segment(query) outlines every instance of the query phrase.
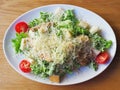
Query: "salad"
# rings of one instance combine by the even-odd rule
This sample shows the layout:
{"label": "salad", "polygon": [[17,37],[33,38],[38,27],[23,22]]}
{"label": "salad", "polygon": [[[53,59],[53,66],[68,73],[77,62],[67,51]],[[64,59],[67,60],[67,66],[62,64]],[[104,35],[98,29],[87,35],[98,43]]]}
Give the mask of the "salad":
{"label": "salad", "polygon": [[19,68],[25,73],[31,73],[39,76],[43,78],[48,78],[53,82],[60,82],[63,77],[67,74],[72,73],[73,71],[78,69],[83,66],[88,66],[92,68],[96,71],[100,68],[97,67],[101,64],[104,64],[108,62],[110,57],[109,53],[107,50],[111,47],[112,43],[112,41],[110,40],[106,40],[101,34],[101,30],[96,26],[92,26],[85,21],[81,20],[75,16],[74,10],[65,10],[61,8],[58,8],[54,13],[46,12],[40,12],[40,17],[36,18],[28,23],[24,21],[19,22],[15,25],[16,37],[12,39],[12,45],[14,49],[16,54],[22,53],[26,58],[21,61],[19,65]]}

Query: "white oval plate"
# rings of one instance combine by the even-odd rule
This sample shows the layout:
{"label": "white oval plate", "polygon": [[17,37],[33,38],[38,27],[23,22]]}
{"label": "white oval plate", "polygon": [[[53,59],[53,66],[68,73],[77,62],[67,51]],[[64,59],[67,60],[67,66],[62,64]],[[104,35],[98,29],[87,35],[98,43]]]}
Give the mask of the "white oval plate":
{"label": "white oval plate", "polygon": [[[3,43],[3,47],[4,53],[7,59],[7,60],[12,67],[19,73],[24,76],[32,80],[43,83],[47,84],[56,85],[69,85],[83,82],[89,80],[98,75],[106,69],[112,61],[115,55],[116,51],[116,38],[114,33],[112,29],[108,23],[101,17],[93,12],[83,8],[71,5],[61,4],[53,4],[55,5],[51,5],[39,7],[29,11],[25,13],[20,16],[14,21],[13,22],[8,28],[4,37]],[[16,55],[13,48],[12,49],[11,41],[14,37],[15,39],[15,32],[14,28],[15,24],[21,21],[29,22],[35,18],[39,17],[39,12],[42,11],[49,12],[53,12],[59,7],[60,7],[64,9],[74,9],[77,16],[77,17],[86,21],[91,25],[100,26],[98,27],[102,30],[102,34],[106,39],[111,40],[112,40],[113,44],[109,51],[111,57],[109,62],[108,63],[103,65],[99,65],[99,67],[98,71],[93,71],[95,70],[88,68],[90,67],[82,67],[76,72],[71,73],[73,74],[66,75],[66,76],[62,81],[61,83],[54,83],[48,80],[49,79],[44,79],[39,77],[32,74],[28,74],[24,73],[20,70],[18,66],[21,60],[24,59],[24,56],[19,54],[20,55]]]}

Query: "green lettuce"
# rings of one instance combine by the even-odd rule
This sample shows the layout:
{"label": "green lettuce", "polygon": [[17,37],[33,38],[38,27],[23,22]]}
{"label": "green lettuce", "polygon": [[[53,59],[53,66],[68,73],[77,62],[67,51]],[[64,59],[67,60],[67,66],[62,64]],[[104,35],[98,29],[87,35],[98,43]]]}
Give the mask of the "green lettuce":
{"label": "green lettuce", "polygon": [[39,75],[44,78],[49,76],[53,74],[54,67],[54,63],[50,63],[44,60],[37,60],[33,63],[32,63],[30,67],[31,67],[32,73],[36,74],[34,75]]}
{"label": "green lettuce", "polygon": [[49,22],[51,18],[51,14],[47,12],[40,12],[40,17],[33,20],[29,22],[29,26],[30,28],[40,24],[41,23],[45,22]]}
{"label": "green lettuce", "polygon": [[97,33],[93,35],[92,36],[91,38],[93,47],[94,47],[98,50],[102,51],[102,52],[106,50],[104,49],[109,49],[111,47],[112,43],[112,41],[110,40],[106,40],[98,34]]}
{"label": "green lettuce", "polygon": [[20,47],[22,38],[26,38],[28,35],[25,33],[19,33],[21,34],[17,33],[16,34],[16,38],[14,39],[12,39],[12,44],[14,48],[16,53],[17,53],[21,52]]}

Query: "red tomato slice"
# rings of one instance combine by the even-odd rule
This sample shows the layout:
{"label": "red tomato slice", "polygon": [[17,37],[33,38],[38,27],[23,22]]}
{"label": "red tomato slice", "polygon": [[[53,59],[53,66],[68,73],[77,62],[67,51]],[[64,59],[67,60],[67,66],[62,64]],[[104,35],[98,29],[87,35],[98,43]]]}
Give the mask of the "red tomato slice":
{"label": "red tomato slice", "polygon": [[19,65],[19,67],[23,72],[27,73],[31,72],[30,63],[30,62],[26,60],[22,60]]}
{"label": "red tomato slice", "polygon": [[19,33],[28,31],[28,25],[24,22],[20,22],[16,24],[15,28],[16,32],[18,32]]}
{"label": "red tomato slice", "polygon": [[96,58],[96,62],[99,64],[103,64],[107,63],[110,57],[108,52],[103,52],[99,54]]}

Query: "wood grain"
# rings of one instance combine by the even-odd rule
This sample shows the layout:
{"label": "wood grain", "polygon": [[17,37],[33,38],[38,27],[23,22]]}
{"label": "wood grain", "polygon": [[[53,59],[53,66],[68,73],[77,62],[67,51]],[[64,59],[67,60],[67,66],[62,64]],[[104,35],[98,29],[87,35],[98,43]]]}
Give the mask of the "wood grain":
{"label": "wood grain", "polygon": [[[47,89],[52,90],[80,90],[78,89],[85,90],[118,90],[120,89],[119,84],[120,86],[120,58],[119,54],[120,50],[120,17],[120,0],[62,0],[64,1],[60,0],[0,0],[0,90],[49,90]],[[63,87],[47,85],[35,82],[25,78],[12,69],[8,63],[4,55],[2,46],[3,42],[3,38],[6,30],[10,23],[20,15],[27,11],[40,6],[51,4],[61,4],[59,3],[66,4],[70,4],[79,6],[93,11],[94,12],[95,12],[101,16],[106,20],[108,21],[108,22],[112,27],[116,35],[117,39],[118,48],[117,49],[117,53],[113,61],[109,67],[101,74],[95,78],[86,82],[80,84],[68,86],[61,86]]]}

